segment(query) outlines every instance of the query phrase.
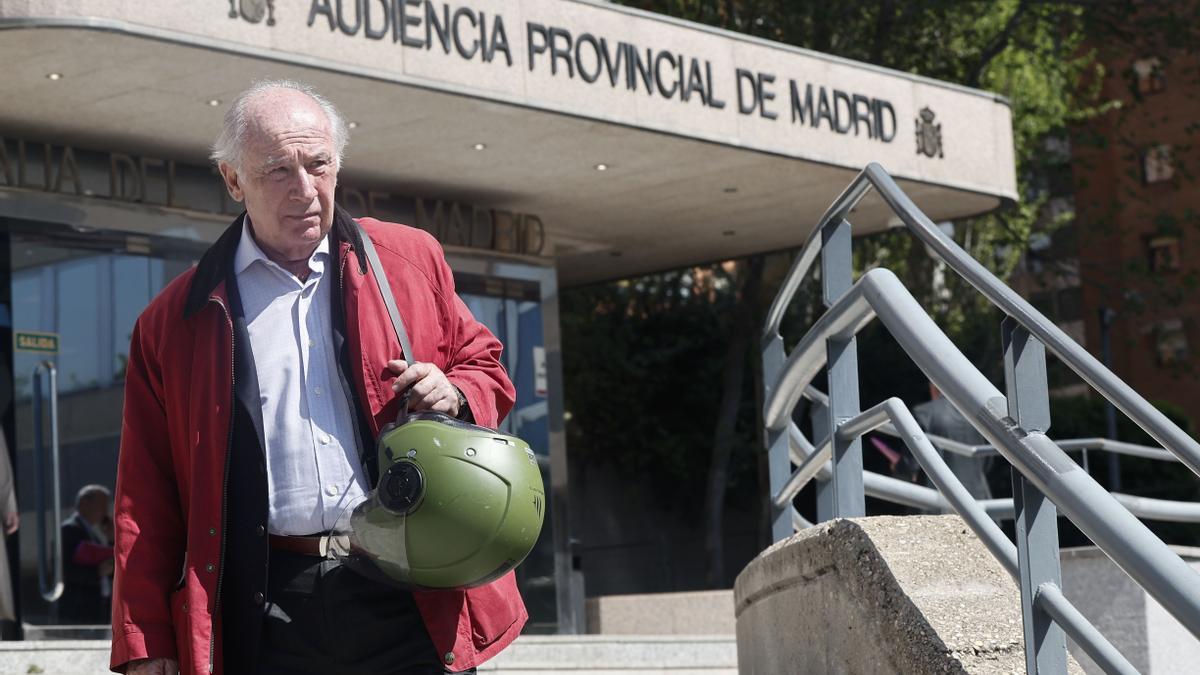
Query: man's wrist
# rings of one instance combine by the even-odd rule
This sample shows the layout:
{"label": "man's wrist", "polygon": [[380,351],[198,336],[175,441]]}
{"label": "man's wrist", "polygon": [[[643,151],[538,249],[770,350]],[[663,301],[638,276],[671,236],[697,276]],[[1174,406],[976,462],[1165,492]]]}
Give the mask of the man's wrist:
{"label": "man's wrist", "polygon": [[469,402],[460,388],[453,385],[458,399],[458,411],[456,418],[463,421],[470,422],[474,421],[473,415],[470,409]]}

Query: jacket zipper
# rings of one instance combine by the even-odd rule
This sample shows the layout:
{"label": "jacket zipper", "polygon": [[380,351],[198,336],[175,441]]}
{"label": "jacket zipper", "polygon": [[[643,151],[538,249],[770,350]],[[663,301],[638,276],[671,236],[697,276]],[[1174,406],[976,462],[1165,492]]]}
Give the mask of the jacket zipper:
{"label": "jacket zipper", "polygon": [[[351,244],[346,254],[341,257],[338,267],[338,291],[344,293],[344,276],[345,268],[351,254],[354,250]],[[364,230],[361,236],[367,236]]]}
{"label": "jacket zipper", "polygon": [[234,422],[233,417],[236,404],[236,379],[234,334],[231,314],[226,306],[219,298],[211,297],[210,301],[220,306],[225,315],[229,329],[231,350],[230,370],[231,376],[230,401],[229,413],[230,417],[222,489],[221,516],[221,537],[218,563],[218,572],[210,632],[210,649],[208,670],[210,674],[215,672],[216,623],[219,617],[226,545],[228,488],[232,447]]}

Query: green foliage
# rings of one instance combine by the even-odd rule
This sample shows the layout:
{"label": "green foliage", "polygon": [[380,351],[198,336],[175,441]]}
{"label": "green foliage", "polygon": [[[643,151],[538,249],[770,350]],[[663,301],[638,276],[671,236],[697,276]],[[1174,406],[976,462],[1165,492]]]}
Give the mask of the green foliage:
{"label": "green foliage", "polygon": [[[1131,457],[1121,457],[1119,461],[1123,491],[1143,497],[1185,501],[1200,501],[1200,484],[1193,473],[1178,463]],[[1051,437],[1057,439],[1106,437],[1105,410],[1108,402],[1098,397],[1070,397],[1051,400]],[[1146,525],[1169,544],[1193,544],[1200,539],[1200,525],[1147,520]],[[1116,416],[1117,426],[1117,440],[1155,447],[1160,447],[1153,439],[1118,411]],[[1103,485],[1109,485],[1107,454],[1102,452],[1091,452],[1089,457],[1090,473]],[[1154,404],[1170,419],[1188,433],[1193,432],[1190,421],[1179,407],[1169,403],[1159,401]]]}
{"label": "green foliage", "polygon": [[[1104,399],[1097,397],[1075,396],[1051,399],[1052,438],[1060,439],[1098,437],[1106,436],[1105,410],[1107,405]],[[1117,440],[1132,443],[1155,446],[1156,442],[1146,433],[1118,412],[1117,417]],[[1191,432],[1191,423],[1180,408],[1168,402],[1155,402],[1156,407],[1173,422],[1186,431]]]}
{"label": "green foliage", "polygon": [[[1097,98],[1098,84],[1080,85],[1100,80],[1094,52],[1082,48],[1086,34],[1108,24],[1126,26],[1116,18],[1132,12],[1131,7],[1085,5],[1079,2],[925,0],[827,3],[798,3],[779,0],[632,0],[631,5],[861,61],[996,92],[1011,101],[1020,204],[956,224],[956,241],[1001,278],[1007,278],[1020,261],[1034,231],[1051,231],[1069,223],[1069,216],[1051,220],[1044,212],[1053,184],[1068,158],[1046,150],[1047,138],[1064,137],[1067,125],[1103,112],[1106,104]],[[953,274],[941,275],[923,248],[904,231],[894,231],[859,240],[855,264],[859,271],[882,265],[896,272],[953,337],[984,332],[973,323],[994,319],[990,307]],[[991,337],[982,350],[993,354],[997,338]]]}
{"label": "green foliage", "polygon": [[[694,509],[703,490],[718,403],[720,374],[735,299],[720,267],[714,266],[645,277],[637,280],[598,285],[563,293],[561,308],[565,380],[567,384],[568,442],[574,461],[614,463],[630,476],[631,484],[649,483],[664,506],[683,504]],[[729,477],[733,495],[756,496],[753,455],[742,453],[748,461],[735,463]],[[744,383],[738,445],[745,449],[752,444],[755,431],[751,427],[754,400],[751,377]]]}

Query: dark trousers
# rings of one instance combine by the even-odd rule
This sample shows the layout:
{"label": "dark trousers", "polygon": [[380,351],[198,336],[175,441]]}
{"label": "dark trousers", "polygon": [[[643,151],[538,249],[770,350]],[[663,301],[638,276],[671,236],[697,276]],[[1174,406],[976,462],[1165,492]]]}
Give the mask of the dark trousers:
{"label": "dark trousers", "polygon": [[446,670],[425,628],[411,593],[372,581],[334,561],[272,550],[268,578],[269,600],[266,604],[255,672],[264,675],[319,673],[323,675],[442,675]]}
{"label": "dark trousers", "polygon": [[64,591],[57,604],[57,616],[60,623],[70,625],[102,625],[111,623],[111,599],[101,596],[99,584],[93,585],[67,582],[64,586]]}

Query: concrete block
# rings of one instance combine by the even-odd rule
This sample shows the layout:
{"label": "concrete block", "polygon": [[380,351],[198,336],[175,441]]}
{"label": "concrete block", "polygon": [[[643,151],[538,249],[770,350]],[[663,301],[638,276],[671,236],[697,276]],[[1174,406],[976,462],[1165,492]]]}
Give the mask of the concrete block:
{"label": "concrete block", "polygon": [[[734,587],[739,670],[744,675],[788,673],[1021,673],[1025,671],[1019,593],[1015,583],[958,516],[910,516],[835,520],[807,530],[764,551],[740,574]],[[1078,664],[1071,660],[1070,672],[1080,672]]]}
{"label": "concrete block", "polygon": [[593,634],[618,635],[735,635],[733,590],[727,589],[710,591],[606,596],[587,599],[586,604],[588,632]]}
{"label": "concrete block", "polygon": [[[1100,550],[1093,546],[1063,550],[1061,557],[1064,594],[1138,670],[1148,675],[1185,674],[1195,673],[1200,662],[1200,642],[1153,598],[1142,589]],[[1187,547],[1171,547],[1191,566],[1200,572],[1200,549]],[[1104,672],[1072,642],[1071,651],[1088,674]]]}

